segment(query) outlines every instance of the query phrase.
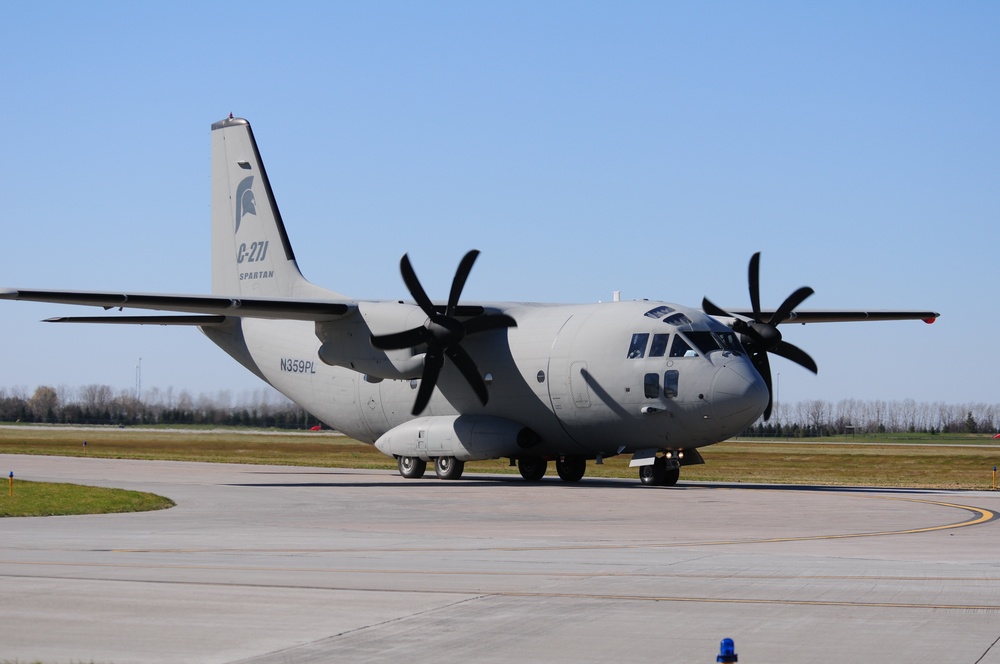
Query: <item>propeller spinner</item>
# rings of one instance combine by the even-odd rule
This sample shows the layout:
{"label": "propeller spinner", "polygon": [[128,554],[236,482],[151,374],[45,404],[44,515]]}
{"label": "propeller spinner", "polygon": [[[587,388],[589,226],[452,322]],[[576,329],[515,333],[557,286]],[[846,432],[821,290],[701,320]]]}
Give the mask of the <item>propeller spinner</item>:
{"label": "propeller spinner", "polygon": [[474,361],[460,343],[468,335],[491,330],[515,327],[518,323],[511,317],[504,314],[485,314],[463,321],[455,317],[458,301],[479,251],[471,250],[463,258],[454,276],[448,301],[443,314],[435,308],[419,281],[406,254],[401,258],[400,267],[404,282],[417,304],[428,317],[422,326],[398,333],[371,337],[371,345],[382,350],[398,350],[426,345],[423,373],[412,414],[419,415],[427,406],[443,365],[445,356],[449,358],[472,388],[483,405],[487,404],[489,396],[486,384]]}
{"label": "propeller spinner", "polygon": [[779,308],[765,322],[760,307],[759,282],[759,268],[760,256],[759,252],[753,255],[750,261],[748,274],[749,288],[753,317],[748,321],[727,312],[714,304],[706,298],[703,299],[703,311],[714,316],[724,316],[734,318],[733,330],[741,335],[741,341],[750,355],[751,361],[764,380],[768,388],[769,400],[764,413],[764,419],[769,420],[772,410],[773,392],[770,366],[767,354],[770,352],[790,360],[815,373],[819,372],[816,363],[805,351],[783,340],[780,331],[776,328],[789,314],[814,292],[810,287],[799,288],[786,298]]}

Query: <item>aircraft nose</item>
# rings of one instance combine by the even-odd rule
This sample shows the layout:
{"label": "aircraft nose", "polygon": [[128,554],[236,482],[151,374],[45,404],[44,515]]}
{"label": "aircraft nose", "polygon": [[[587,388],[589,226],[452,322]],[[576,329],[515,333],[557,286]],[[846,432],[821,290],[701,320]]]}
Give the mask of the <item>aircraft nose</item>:
{"label": "aircraft nose", "polygon": [[742,428],[751,424],[763,413],[768,402],[768,390],[764,381],[749,361],[745,360],[741,362],[730,362],[718,370],[712,383],[712,407],[716,418]]}

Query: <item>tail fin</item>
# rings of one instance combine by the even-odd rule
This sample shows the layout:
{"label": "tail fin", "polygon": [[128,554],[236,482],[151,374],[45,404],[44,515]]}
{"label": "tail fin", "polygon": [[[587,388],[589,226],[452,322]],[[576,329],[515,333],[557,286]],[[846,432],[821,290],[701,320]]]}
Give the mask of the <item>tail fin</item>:
{"label": "tail fin", "polygon": [[212,292],[216,294],[264,297],[329,297],[335,294],[315,286],[306,280],[299,270],[248,120],[230,117],[212,125]]}

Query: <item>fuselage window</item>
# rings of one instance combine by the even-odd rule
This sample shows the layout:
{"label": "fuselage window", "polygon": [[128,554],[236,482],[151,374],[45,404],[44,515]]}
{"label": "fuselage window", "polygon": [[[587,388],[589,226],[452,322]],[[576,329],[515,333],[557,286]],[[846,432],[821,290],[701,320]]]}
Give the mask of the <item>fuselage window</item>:
{"label": "fuselage window", "polygon": [[663,322],[672,325],[679,326],[688,325],[692,323],[691,319],[683,313],[678,312],[665,318]]}
{"label": "fuselage window", "polygon": [[674,312],[675,310],[668,306],[664,305],[655,308],[645,313],[645,316],[651,318],[658,319],[662,318],[668,314]]}
{"label": "fuselage window", "polygon": [[638,359],[644,357],[645,351],[649,338],[649,333],[637,333],[632,335],[632,338],[628,353],[628,359]]}
{"label": "fuselage window", "polygon": [[666,398],[675,398],[678,396],[679,380],[679,371],[675,370],[669,370],[665,372],[664,377],[663,393]]}
{"label": "fuselage window", "polygon": [[689,344],[678,334],[674,336],[674,340],[670,352],[670,357],[691,357],[696,356],[696,354]]}
{"label": "fuselage window", "polygon": [[659,397],[660,393],[659,377],[658,374],[652,373],[647,373],[644,377],[644,393],[646,398],[655,399]]}
{"label": "fuselage window", "polygon": [[662,357],[665,355],[668,343],[669,335],[667,334],[654,334],[650,348],[649,355],[651,357]]}

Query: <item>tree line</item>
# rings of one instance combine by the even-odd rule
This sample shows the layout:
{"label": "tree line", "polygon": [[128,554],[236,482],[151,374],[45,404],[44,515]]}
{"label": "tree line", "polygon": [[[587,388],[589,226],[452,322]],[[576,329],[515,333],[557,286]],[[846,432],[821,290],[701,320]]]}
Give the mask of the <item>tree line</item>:
{"label": "tree line", "polygon": [[[234,399],[229,391],[195,395],[186,390],[152,388],[139,397],[133,390],[114,391],[110,386],[93,384],[77,388],[40,386],[31,391],[24,388],[0,388],[0,421],[49,423],[130,425],[143,424],[176,424],[223,425],[302,429],[318,425],[319,421],[296,404],[270,389],[259,389]],[[744,435],[799,437],[887,433],[991,433],[1000,431],[1000,404],[970,403],[918,402],[912,399],[898,401],[843,399],[836,402],[813,400],[776,404],[770,421],[758,420]]]}
{"label": "tree line", "polygon": [[269,389],[259,389],[235,399],[229,391],[221,391],[213,395],[203,393],[195,395],[186,390],[152,388],[139,396],[132,390],[114,391],[110,386],[93,384],[77,388],[40,386],[31,391],[24,388],[0,388],[0,421],[38,423],[120,425],[181,424],[246,426],[287,429],[306,429],[319,424],[318,420],[292,401]]}
{"label": "tree line", "polygon": [[758,420],[744,435],[802,437],[842,435],[847,434],[908,433],[938,434],[961,433],[994,433],[1000,431],[1000,404],[970,403],[918,402],[912,399],[894,401],[843,399],[836,402],[813,400],[777,404],[769,421]]}

